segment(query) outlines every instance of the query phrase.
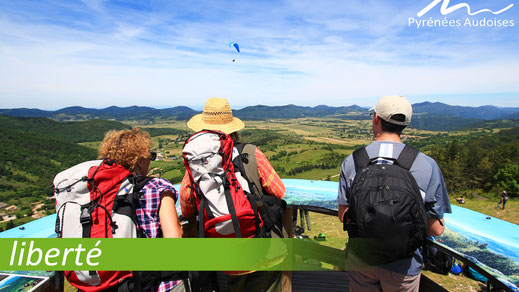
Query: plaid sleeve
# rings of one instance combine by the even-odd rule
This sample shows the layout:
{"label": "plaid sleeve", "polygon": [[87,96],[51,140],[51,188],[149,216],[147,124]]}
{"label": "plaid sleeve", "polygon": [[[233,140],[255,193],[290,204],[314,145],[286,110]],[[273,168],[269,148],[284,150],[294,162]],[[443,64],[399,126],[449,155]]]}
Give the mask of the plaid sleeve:
{"label": "plaid sleeve", "polygon": [[191,183],[189,178],[189,174],[186,172],[180,186],[180,204],[183,218],[190,218],[196,216],[197,211],[194,193],[194,190],[190,186]]}
{"label": "plaid sleeve", "polygon": [[177,192],[170,182],[162,178],[153,178],[143,187],[141,191],[144,195],[139,199],[140,205],[136,210],[136,214],[141,228],[143,228],[147,235],[152,238],[162,237],[162,232],[160,227],[159,212],[159,208],[161,201],[161,194],[167,191],[172,192],[175,202],[177,199]]}
{"label": "plaid sleeve", "polygon": [[268,160],[263,152],[257,148],[256,149],[255,156],[257,161],[259,178],[263,188],[263,190],[269,194],[278,198],[283,198],[286,192],[286,189],[281,179]]}

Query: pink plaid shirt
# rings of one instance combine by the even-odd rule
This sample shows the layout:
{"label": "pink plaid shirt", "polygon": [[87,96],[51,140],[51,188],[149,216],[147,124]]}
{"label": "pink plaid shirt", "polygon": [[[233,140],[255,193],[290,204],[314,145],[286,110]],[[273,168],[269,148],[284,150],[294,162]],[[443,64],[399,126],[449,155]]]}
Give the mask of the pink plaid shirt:
{"label": "pink plaid shirt", "polygon": [[[163,238],[159,218],[159,210],[161,198],[161,194],[164,192],[169,191],[174,194],[174,200],[176,201],[178,197],[178,193],[173,186],[168,180],[161,178],[153,178],[143,187],[141,191],[144,195],[140,199],[140,208],[136,209],[137,218],[140,226],[146,233],[149,238]],[[158,286],[154,287],[152,291],[164,292],[169,291],[176,287],[180,281],[171,281],[161,282]]]}

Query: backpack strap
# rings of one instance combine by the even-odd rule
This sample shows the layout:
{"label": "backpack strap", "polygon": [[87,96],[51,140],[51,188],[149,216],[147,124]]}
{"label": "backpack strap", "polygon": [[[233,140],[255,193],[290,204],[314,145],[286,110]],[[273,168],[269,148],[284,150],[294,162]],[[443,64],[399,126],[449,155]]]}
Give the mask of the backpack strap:
{"label": "backpack strap", "polygon": [[419,150],[407,145],[406,144],[404,148],[395,162],[401,167],[409,171],[414,161],[419,153]]}
{"label": "backpack strap", "polygon": [[237,149],[239,154],[233,161],[234,166],[239,170],[243,178],[247,181],[251,194],[249,195],[245,193],[254,212],[255,220],[256,236],[260,236],[261,230],[260,223],[261,225],[260,214],[257,201],[260,201],[263,196],[262,188],[257,186],[262,186],[259,182],[259,175],[257,167],[257,163],[255,156],[256,146],[251,144],[240,143],[235,145]]}
{"label": "backpack strap", "polygon": [[261,237],[271,237],[271,232],[274,232],[279,238],[283,238],[287,236],[286,231],[283,226],[282,217],[286,209],[286,203],[284,200],[268,194],[264,192],[260,179],[256,157],[256,151],[257,147],[252,144],[240,143],[235,145],[239,153],[233,162],[236,168],[238,168],[243,177],[247,180],[251,194],[254,197],[252,199],[248,197],[256,216],[257,211],[263,220],[263,228],[259,227],[260,223],[260,216],[256,217],[256,230],[260,230],[258,236]]}
{"label": "backpack strap", "polygon": [[362,147],[354,151],[352,155],[353,155],[356,173],[359,173],[359,170],[369,165],[371,161],[367,152],[366,147]]}
{"label": "backpack strap", "polygon": [[240,226],[237,216],[236,210],[233,201],[230,188],[232,187],[228,177],[226,173],[225,175],[223,184],[224,188],[224,193],[228,208],[231,218],[235,232],[236,238],[242,238]]}
{"label": "backpack strap", "polygon": [[236,145],[236,147],[240,155],[239,156],[240,158],[235,165],[237,165],[240,171],[244,177],[249,183],[252,192],[253,192],[261,198],[264,194],[259,177],[258,167],[255,154],[256,152],[256,146],[252,144],[240,143]]}
{"label": "backpack strap", "polygon": [[125,196],[116,196],[114,200],[112,210],[116,213],[123,214],[131,218],[137,229],[137,238],[148,238],[149,236],[142,227],[139,223],[136,212],[137,209],[140,205],[140,193],[144,186],[155,177],[147,177],[139,176],[135,177],[131,175],[127,178],[133,186],[133,192],[129,193]]}
{"label": "backpack strap", "polygon": [[203,238],[205,237],[204,226],[203,218],[204,206],[206,200],[204,195],[203,195],[200,203],[200,207],[198,213],[198,217],[199,229],[198,227],[199,233],[199,238]]}

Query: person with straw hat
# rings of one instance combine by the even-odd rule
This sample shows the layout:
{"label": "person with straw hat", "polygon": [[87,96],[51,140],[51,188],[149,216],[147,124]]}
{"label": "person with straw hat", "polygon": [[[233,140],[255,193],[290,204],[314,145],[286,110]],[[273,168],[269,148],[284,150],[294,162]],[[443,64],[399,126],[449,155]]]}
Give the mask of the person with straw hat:
{"label": "person with straw hat", "polygon": [[[228,101],[224,98],[210,98],[206,103],[202,113],[194,116],[188,121],[187,126],[191,129],[196,132],[203,130],[215,130],[223,132],[230,135],[236,145],[241,140],[238,131],[245,127],[245,123],[238,118],[234,117]],[[249,152],[246,172],[250,181],[262,195],[271,196],[279,199],[283,198],[286,192],[286,188],[278,175],[262,151],[255,146],[250,144],[245,144],[244,153]],[[281,272],[263,271],[239,275],[228,276],[228,285],[230,291],[281,291]],[[180,203],[182,211],[182,215],[190,223],[185,232],[185,236],[192,236],[197,233],[190,230],[189,226],[194,230],[197,212],[195,193],[190,186],[189,175],[187,171],[181,183],[180,192]]]}

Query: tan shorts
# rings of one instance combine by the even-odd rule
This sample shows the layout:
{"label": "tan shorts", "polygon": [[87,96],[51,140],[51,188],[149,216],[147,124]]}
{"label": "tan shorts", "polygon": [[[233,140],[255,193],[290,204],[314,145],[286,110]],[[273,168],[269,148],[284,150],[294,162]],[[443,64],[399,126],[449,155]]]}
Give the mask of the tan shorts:
{"label": "tan shorts", "polygon": [[412,276],[397,273],[384,269],[376,267],[372,267],[371,269],[365,269],[361,271],[348,271],[349,279],[350,291],[358,292],[361,291],[382,291],[386,292],[399,291],[413,291],[419,292],[420,274]]}
{"label": "tan shorts", "polygon": [[346,269],[349,276],[350,284],[350,291],[382,291],[386,292],[399,291],[419,291],[420,278],[421,274],[410,276],[389,271],[389,270],[374,266],[369,266],[353,254],[349,254],[346,260]]}

